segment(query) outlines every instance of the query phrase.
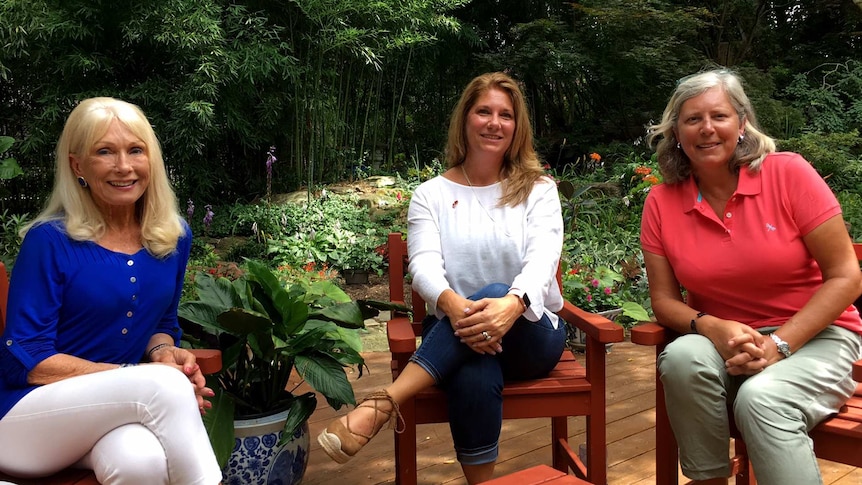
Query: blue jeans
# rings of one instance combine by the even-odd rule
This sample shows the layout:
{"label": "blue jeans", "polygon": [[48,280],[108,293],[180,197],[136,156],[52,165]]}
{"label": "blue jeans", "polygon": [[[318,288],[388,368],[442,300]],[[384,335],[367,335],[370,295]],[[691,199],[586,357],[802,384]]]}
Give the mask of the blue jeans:
{"label": "blue jeans", "polygon": [[[479,465],[496,461],[502,420],[502,393],[504,381],[534,379],[548,374],[556,365],[564,349],[566,336],[565,323],[561,321],[555,330],[546,314],[537,322],[530,322],[521,316],[502,339],[503,351],[495,355],[477,353],[455,336],[448,317],[439,319],[430,314],[423,322],[422,343],[410,360],[427,371],[447,394],[450,427],[458,461],[464,465]],[[475,301],[485,298],[497,298],[505,296],[510,288],[505,284],[493,283],[467,298]]]}

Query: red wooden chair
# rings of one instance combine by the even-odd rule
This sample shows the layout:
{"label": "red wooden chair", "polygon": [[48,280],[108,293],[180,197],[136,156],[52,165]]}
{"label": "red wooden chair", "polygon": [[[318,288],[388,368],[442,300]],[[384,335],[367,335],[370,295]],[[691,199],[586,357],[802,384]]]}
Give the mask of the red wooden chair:
{"label": "red wooden chair", "polygon": [[[862,467],[862,417],[862,384],[858,384],[854,394],[842,408],[838,414],[822,422],[809,433],[814,443],[815,454],[822,459],[846,464],[857,467]],[[678,448],[667,414],[662,383],[656,375],[656,484],[678,485]],[[631,331],[631,341],[638,344],[656,346],[656,358],[677,334],[654,322],[637,325]],[[732,471],[737,485],[751,485],[756,483],[753,470],[747,456],[745,445],[735,427],[731,422],[731,435],[734,439],[734,455],[730,458]],[[862,359],[853,364],[853,378],[858,382],[862,382]],[[862,262],[862,244],[854,244],[857,257]]]}
{"label": "red wooden chair", "polygon": [[[89,470],[69,468],[50,477],[28,480],[8,476],[0,473],[0,481],[8,481],[20,485],[100,485],[94,474]],[[221,369],[221,351],[212,349],[193,350],[203,373],[210,374],[217,372]],[[0,261],[0,335],[5,327],[5,321],[7,310],[9,283],[7,272],[4,264]]]}
{"label": "red wooden chair", "polygon": [[[607,468],[605,422],[605,344],[624,341],[623,328],[599,315],[586,312],[567,302],[558,313],[562,320],[584,331],[587,337],[585,366],[576,361],[572,352],[565,351],[559,363],[547,377],[535,380],[506,383],[503,393],[503,419],[550,417],[552,422],[552,461],[554,468],[565,473],[570,469],[579,477],[593,483],[605,485]],[[415,485],[417,481],[416,442],[418,424],[449,422],[444,392],[433,386],[399,407],[406,425],[403,433],[394,433],[396,460],[396,483],[402,485]],[[412,315],[394,314],[387,326],[389,345],[392,356],[391,366],[394,380],[417,348],[417,338],[421,333],[421,323],[426,314],[425,303],[414,290],[412,294]],[[392,302],[404,303],[405,262],[407,254],[406,242],[399,233],[391,233],[388,240],[390,298]],[[583,463],[568,442],[567,420],[568,416],[586,416],[587,464]]]}

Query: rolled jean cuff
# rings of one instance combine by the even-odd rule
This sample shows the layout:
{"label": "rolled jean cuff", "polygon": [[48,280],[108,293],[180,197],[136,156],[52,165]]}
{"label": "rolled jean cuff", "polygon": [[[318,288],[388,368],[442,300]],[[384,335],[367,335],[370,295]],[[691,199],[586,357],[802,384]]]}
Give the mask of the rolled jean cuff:
{"label": "rolled jean cuff", "polygon": [[481,465],[494,462],[498,459],[499,443],[497,441],[491,445],[484,447],[470,450],[456,449],[456,458],[461,465]]}
{"label": "rolled jean cuff", "polygon": [[409,358],[409,362],[412,362],[416,364],[426,371],[434,380],[434,384],[438,386],[442,379],[440,374],[427,359],[425,359],[421,356],[415,353]]}

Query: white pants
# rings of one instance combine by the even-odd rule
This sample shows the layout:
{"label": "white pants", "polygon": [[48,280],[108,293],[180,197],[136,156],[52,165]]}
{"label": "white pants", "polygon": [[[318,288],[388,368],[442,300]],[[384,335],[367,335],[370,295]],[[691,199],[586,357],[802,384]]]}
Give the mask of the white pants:
{"label": "white pants", "polygon": [[142,365],[75,377],[37,388],[18,402],[0,422],[0,470],[11,475],[29,478],[46,476],[71,466],[92,469],[100,483],[114,485],[217,485],[222,477],[201,418],[192,386],[187,377],[177,369],[162,365]]}

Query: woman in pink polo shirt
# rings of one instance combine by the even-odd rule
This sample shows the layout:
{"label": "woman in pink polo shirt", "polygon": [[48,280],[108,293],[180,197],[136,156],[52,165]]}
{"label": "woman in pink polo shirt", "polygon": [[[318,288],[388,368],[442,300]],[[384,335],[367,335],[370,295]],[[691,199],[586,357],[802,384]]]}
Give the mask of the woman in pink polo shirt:
{"label": "woman in pink polo shirt", "polygon": [[671,425],[679,445],[683,474],[701,484],[726,484],[728,475],[729,402],[736,424],[744,438],[759,484],[822,483],[808,431],[838,409],[856,388],[851,376],[852,363],[862,357],[862,323],[853,302],[862,290],[862,275],[836,199],[820,175],[799,154],[776,152],[774,141],[759,130],[752,107],[738,77],[728,70],[713,70],[682,78],[670,99],[659,124],[650,127],[649,142],[655,145],[665,183],[652,189],[644,206],[641,239],[653,308],[659,323],[683,335],[668,346],[656,363],[665,391]]}

